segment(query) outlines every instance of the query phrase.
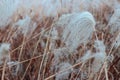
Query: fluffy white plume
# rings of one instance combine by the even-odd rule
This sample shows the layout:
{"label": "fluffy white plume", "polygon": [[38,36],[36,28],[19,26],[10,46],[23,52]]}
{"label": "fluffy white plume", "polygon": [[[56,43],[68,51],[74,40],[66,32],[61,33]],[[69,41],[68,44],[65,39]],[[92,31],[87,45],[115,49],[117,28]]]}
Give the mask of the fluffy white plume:
{"label": "fluffy white plume", "polygon": [[8,66],[10,70],[12,75],[17,76],[18,72],[22,72],[23,71],[22,68],[22,64],[20,64],[20,62],[15,61],[11,61],[7,63]]}
{"label": "fluffy white plume", "polygon": [[97,40],[96,40],[94,44],[95,49],[96,47],[97,52],[105,52],[105,46],[103,41]]}
{"label": "fluffy white plume", "polygon": [[109,22],[109,24],[110,30],[112,34],[117,31],[120,31],[120,22],[119,24],[120,20],[120,9],[116,9],[114,12],[114,13],[111,18]]}
{"label": "fluffy white plume", "polygon": [[0,27],[5,27],[13,20],[11,18],[13,14],[14,14],[18,7],[19,1],[20,0],[0,0]]}
{"label": "fluffy white plume", "polygon": [[[36,17],[39,22],[40,20],[41,19],[45,17],[55,17],[59,14],[67,13],[71,12],[75,12],[86,11],[90,9],[91,8],[96,9],[94,10],[98,10],[101,6],[101,4],[105,3],[109,5],[112,4],[111,5],[113,4],[115,5],[116,5],[115,2],[113,3],[113,1],[105,0],[41,0],[43,1],[36,0],[32,1],[34,0],[1,0],[0,3],[0,16],[1,14],[0,18],[1,22],[0,23],[0,27],[4,27],[14,19],[11,18],[19,16],[26,17],[24,16],[29,15],[32,19],[34,16],[38,16]],[[109,2],[109,4],[107,3]],[[118,5],[119,5],[118,3],[117,6]]]}
{"label": "fluffy white plume", "polygon": [[99,71],[104,63],[106,57],[105,46],[103,42],[104,41],[96,40],[95,43],[95,47],[97,51],[94,56],[95,59],[94,60],[92,66],[92,72],[95,73]]}
{"label": "fluffy white plume", "polygon": [[94,74],[98,72],[99,72],[99,71],[104,63],[106,58],[105,46],[103,42],[104,41],[96,40],[94,45],[97,51],[96,53],[92,54],[91,51],[88,50],[83,57],[79,60],[78,61],[86,62],[88,60],[92,58],[94,58],[92,65],[92,73]]}
{"label": "fluffy white plume", "polygon": [[10,44],[6,43],[2,43],[0,47],[0,65],[5,61],[3,60],[10,61],[10,53],[9,55]]}
{"label": "fluffy white plume", "polygon": [[22,32],[25,36],[28,35],[26,36],[30,35],[31,35],[31,34],[35,29],[37,26],[37,24],[31,20],[32,19],[28,16],[26,16],[26,17],[22,19],[15,23],[15,26],[18,26],[18,30],[19,28],[21,32],[22,30]]}
{"label": "fluffy white plume", "polygon": [[69,68],[73,66],[69,63],[64,62],[64,63],[59,64],[59,73],[61,71],[65,71],[56,75],[55,80],[65,80],[69,79],[69,76],[70,74],[73,70],[73,68],[66,71],[63,70],[67,70],[65,69]]}
{"label": "fluffy white plume", "polygon": [[80,61],[84,62],[92,58],[93,57],[90,50],[88,50],[84,55],[81,59],[80,57],[80,60],[77,61]]}
{"label": "fluffy white plume", "polygon": [[94,57],[95,58],[92,65],[92,72],[95,73],[99,72],[99,71],[104,63],[106,57],[106,53],[100,52],[99,52],[95,54]]}
{"label": "fluffy white plume", "polygon": [[51,34],[52,36],[50,37],[54,40],[58,40],[59,38],[58,32],[57,32],[56,28],[53,27],[52,32],[51,30]]}
{"label": "fluffy white plume", "polygon": [[[84,12],[80,13],[76,13],[66,14],[60,17],[60,18],[55,24],[56,27],[61,36],[61,39],[71,51],[72,53],[81,43],[85,43],[83,44],[87,43],[88,40],[91,36],[94,30],[93,28],[95,27],[95,22],[94,18],[91,13],[87,12]],[[59,31],[61,28],[62,32]]]}
{"label": "fluffy white plume", "polygon": [[113,42],[113,47],[114,45],[117,49],[120,45],[120,35],[119,33],[114,43]]}
{"label": "fluffy white plume", "polygon": [[56,49],[55,48],[53,52],[54,54],[54,65],[58,64],[60,61],[60,59],[67,58],[68,58],[69,54],[70,54],[68,49],[64,47],[62,48]]}
{"label": "fluffy white plume", "polygon": [[89,37],[90,38],[91,37],[93,30],[93,29],[95,26],[95,21],[92,15],[88,12],[84,12],[82,13],[78,14],[80,13],[74,14],[72,14],[74,15],[69,17],[71,17],[70,21],[66,27],[65,25],[65,28],[63,32],[63,36],[62,37],[64,43],[65,41],[66,46],[69,47],[71,48],[69,49],[75,49],[82,43],[86,43]]}

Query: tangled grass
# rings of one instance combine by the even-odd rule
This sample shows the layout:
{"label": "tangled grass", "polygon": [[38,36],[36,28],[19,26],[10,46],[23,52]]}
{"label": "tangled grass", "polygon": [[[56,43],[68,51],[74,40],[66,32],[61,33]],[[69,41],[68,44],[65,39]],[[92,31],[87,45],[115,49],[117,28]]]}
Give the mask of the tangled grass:
{"label": "tangled grass", "polygon": [[[0,24],[0,43],[1,41],[0,50],[0,76],[1,80],[120,80],[120,43],[119,36],[120,38],[119,18],[120,14],[119,13],[119,1],[115,0],[114,1],[110,0],[71,0],[55,0],[57,1],[51,0],[46,0],[39,2],[39,0],[31,1],[32,2],[28,5],[25,4],[29,2],[28,0],[19,2],[16,1],[14,6],[19,5],[17,9],[7,7],[7,9],[12,9],[13,13],[12,12],[8,15],[9,11],[5,11],[6,8],[0,11],[0,15],[2,15]],[[0,2],[0,8],[4,7],[2,6],[2,0]],[[9,0],[6,0],[6,2],[9,2]],[[10,3],[5,3],[7,5]],[[47,13],[47,9],[49,9]],[[84,15],[82,14],[87,13]]]}

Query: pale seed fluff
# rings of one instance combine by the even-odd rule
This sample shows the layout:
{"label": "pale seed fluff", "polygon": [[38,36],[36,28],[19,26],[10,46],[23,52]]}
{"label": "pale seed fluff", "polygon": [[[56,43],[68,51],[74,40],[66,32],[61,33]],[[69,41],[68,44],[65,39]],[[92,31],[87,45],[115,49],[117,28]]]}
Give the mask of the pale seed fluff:
{"label": "pale seed fluff", "polygon": [[64,47],[62,48],[55,49],[53,50],[54,56],[54,65],[56,65],[61,62],[60,59],[67,58],[68,58],[69,54],[70,54],[68,49]]}
{"label": "pale seed fluff", "polygon": [[97,52],[105,52],[105,46],[103,41],[99,40],[95,40],[94,47],[96,48]]}
{"label": "pale seed fluff", "polygon": [[92,72],[95,73],[99,72],[99,71],[104,63],[106,57],[105,46],[103,42],[104,41],[96,40],[95,43],[95,47],[97,51],[94,55],[94,60],[92,66]]}
{"label": "pale seed fluff", "polygon": [[0,27],[3,27],[1,28],[5,27],[11,22],[12,18],[12,17],[14,13],[17,9],[18,8],[19,0],[0,0]]}
{"label": "pale seed fluff", "polygon": [[51,32],[51,36],[52,34],[51,38],[54,40],[58,40],[59,38],[58,33],[56,29],[56,28],[53,27],[52,31]]}
{"label": "pale seed fluff", "polygon": [[[62,62],[64,63],[59,64],[59,72],[61,72],[57,74],[55,78],[55,80],[68,80],[69,78],[70,73],[73,71],[72,65],[71,64],[67,62]],[[68,68],[72,68],[68,70],[67,71]]]}
{"label": "pale seed fluff", "polygon": [[108,25],[109,25],[110,29],[110,31],[112,34],[117,31],[120,31],[120,9],[115,9],[114,13],[111,18]]}
{"label": "pale seed fluff", "polygon": [[[65,43],[66,47],[68,47],[72,53],[81,43],[86,44],[90,37],[91,37],[94,30],[95,25],[95,21],[93,15],[91,13],[87,12],[83,12],[81,13],[76,13],[66,14],[60,17],[60,18],[55,24],[56,28],[61,30],[62,32],[60,33],[61,37],[61,40]],[[59,33],[59,30],[58,31]]]}
{"label": "pale seed fluff", "polygon": [[120,35],[119,33],[114,43],[113,42],[113,47],[114,45],[116,49],[117,48],[120,46]]}
{"label": "pale seed fluff", "polygon": [[85,62],[93,57],[90,50],[89,50],[84,54],[85,55],[76,62],[80,61]]}
{"label": "pale seed fluff", "polygon": [[15,61],[11,61],[7,63],[7,64],[12,75],[17,76],[18,72],[22,72],[23,70],[22,64],[19,63],[21,62]]}
{"label": "pale seed fluff", "polygon": [[94,45],[96,50],[96,53],[92,54],[92,53],[89,49],[85,54],[79,61],[81,61],[85,63],[87,61],[92,58],[94,58],[91,68],[92,74],[97,74],[95,73],[99,72],[102,67],[102,66],[104,63],[107,56],[106,57],[105,46],[103,42],[104,41],[98,40],[96,40]]}
{"label": "pale seed fluff", "polygon": [[24,35],[24,36],[28,35],[27,36],[32,34],[32,32],[36,29],[37,25],[35,22],[33,22],[29,16],[25,16],[23,19],[17,20],[19,21],[15,23],[15,26],[18,26],[18,30],[19,28],[21,32],[22,30],[22,32]]}
{"label": "pale seed fluff", "polygon": [[94,75],[96,73],[99,72],[102,67],[102,66],[104,63],[106,57],[106,53],[101,52],[97,52],[94,56],[94,60],[92,64],[92,71]]}
{"label": "pale seed fluff", "polygon": [[5,59],[7,62],[10,61],[10,53],[9,55],[10,44],[8,43],[2,43],[0,47],[0,65],[4,63]]}

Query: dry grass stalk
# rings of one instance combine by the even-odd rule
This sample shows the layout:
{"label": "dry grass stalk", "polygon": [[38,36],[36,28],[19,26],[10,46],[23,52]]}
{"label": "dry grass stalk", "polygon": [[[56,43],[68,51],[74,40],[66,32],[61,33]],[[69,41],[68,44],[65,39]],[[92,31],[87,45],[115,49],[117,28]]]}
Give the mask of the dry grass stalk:
{"label": "dry grass stalk", "polygon": [[[7,0],[0,0],[0,14],[3,16],[0,16],[0,37],[1,47],[3,43],[7,43],[11,44],[10,49],[4,57],[9,58],[5,57],[10,53],[9,60],[5,62],[1,60],[0,69],[0,79],[19,80],[33,80],[53,80],[57,79],[59,80],[63,78],[72,80],[76,79],[81,80],[91,79],[104,80],[104,79],[111,80],[119,80],[119,73],[120,69],[119,66],[120,62],[119,49],[119,33],[117,29],[119,29],[119,18],[118,20],[119,14],[119,1],[115,0],[114,1],[110,0],[52,0],[47,0],[41,1],[37,0],[31,1],[33,0],[25,0],[27,1],[21,0],[22,1],[14,0],[11,1]],[[94,45],[97,38],[99,44]],[[3,54],[0,55],[0,59],[3,59]],[[4,50],[0,47],[0,53]],[[15,69],[15,73],[11,70]],[[42,30],[45,31],[43,35]],[[59,77],[59,75],[62,76],[64,77]],[[51,29],[51,24],[53,26]],[[113,56],[114,58],[110,57]]]}

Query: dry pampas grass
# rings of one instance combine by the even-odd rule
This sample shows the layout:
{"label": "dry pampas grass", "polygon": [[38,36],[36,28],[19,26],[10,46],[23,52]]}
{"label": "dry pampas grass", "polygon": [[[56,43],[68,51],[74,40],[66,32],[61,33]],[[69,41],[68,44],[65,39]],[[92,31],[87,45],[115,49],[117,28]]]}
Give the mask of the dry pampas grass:
{"label": "dry pampas grass", "polygon": [[[62,41],[64,42],[66,47],[68,47],[69,51],[74,52],[78,47],[81,43],[86,44],[88,40],[88,38],[89,40],[94,30],[95,26],[95,24],[96,24],[94,19],[91,13],[87,12],[83,12],[81,13],[76,13],[64,15],[55,23],[56,29],[59,33],[59,34],[61,37],[61,41]],[[59,31],[61,30],[62,32]]]}
{"label": "dry pampas grass", "polygon": [[0,3],[0,44],[1,42],[0,49],[0,79],[3,80],[61,80],[119,80],[120,70],[120,49],[119,16],[119,12],[120,4],[119,0],[45,0],[41,1],[37,0],[19,0],[21,1],[15,0],[1,0]]}
{"label": "dry pampas grass", "polygon": [[115,9],[115,10],[109,22],[109,25],[108,25],[110,28],[110,30],[112,34],[118,32],[116,31],[120,31],[120,27],[119,24],[120,20],[119,19],[120,17],[119,12],[120,14],[120,9]]}

